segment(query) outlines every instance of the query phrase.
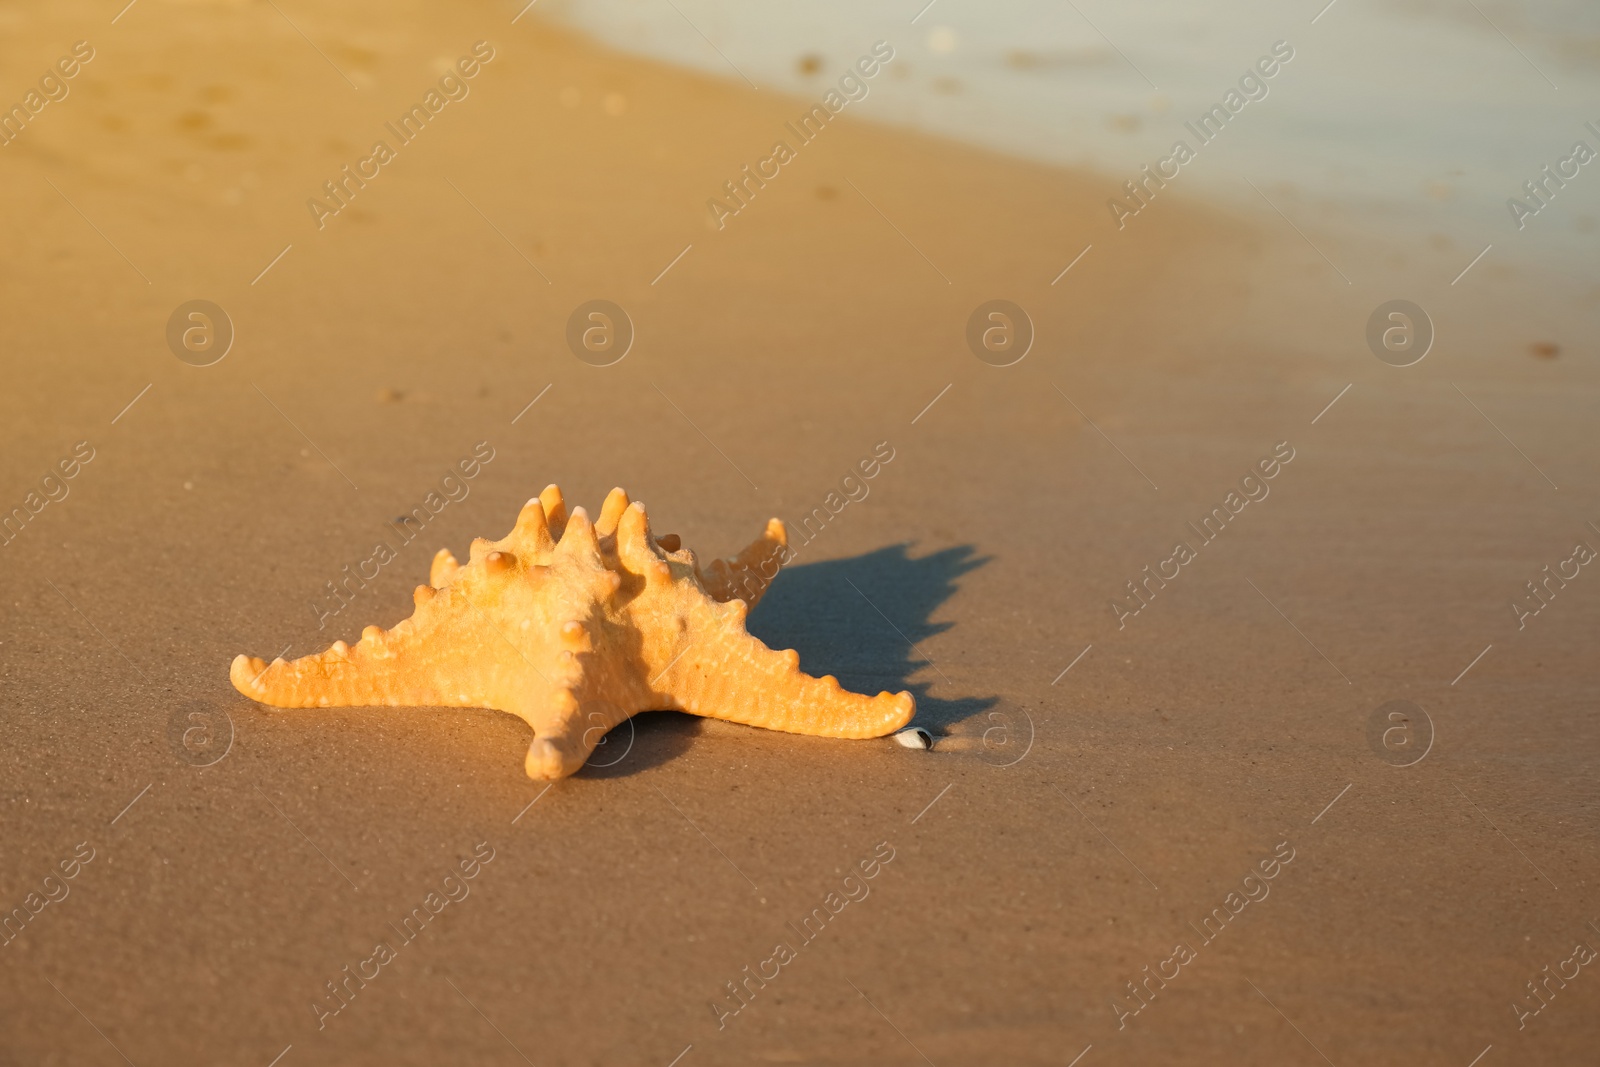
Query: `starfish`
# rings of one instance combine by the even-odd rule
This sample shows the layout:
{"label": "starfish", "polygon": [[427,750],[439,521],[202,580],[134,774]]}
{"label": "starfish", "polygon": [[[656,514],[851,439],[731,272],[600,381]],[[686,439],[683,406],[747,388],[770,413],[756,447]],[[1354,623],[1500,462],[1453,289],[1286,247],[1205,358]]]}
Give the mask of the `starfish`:
{"label": "starfish", "polygon": [[326,651],[289,662],[238,655],[229,678],[240,692],[264,704],[292,708],[381,705],[486,707],[521,716],[535,732],[524,763],[531,779],[557,779],[576,773],[608,731],[641,710],[672,710],[798,734],[845,738],[883,737],[908,723],[915,709],[909,692],[870,697],[843,690],[834,676],[815,678],[800,672],[795,650],[773,651],[745,630],[745,619],[788,554],[785,525],[773,518],[760,538],[735,557],[714,560],[704,569],[676,535],[652,536],[645,507],[614,488],[593,523],[581,506],[568,513],[560,489],[553,485],[523,507],[512,532],[500,542],[474,539],[466,565],[442,549],[433,560],[429,584],[415,588],[413,615],[387,631],[368,625],[355,647],[338,640]]}

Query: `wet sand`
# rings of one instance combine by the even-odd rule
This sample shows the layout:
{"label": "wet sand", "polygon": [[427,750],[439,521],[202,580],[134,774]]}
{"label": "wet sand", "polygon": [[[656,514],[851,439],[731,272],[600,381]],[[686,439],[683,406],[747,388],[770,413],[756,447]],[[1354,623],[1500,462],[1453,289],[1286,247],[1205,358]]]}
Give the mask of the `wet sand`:
{"label": "wet sand", "polygon": [[[10,246],[3,273],[0,506],[11,509],[86,441],[93,455],[2,549],[0,907],[29,914],[1,951],[0,1061],[47,1063],[321,1063],[1056,1063],[1369,1063],[1578,1063],[1594,1046],[1600,982],[1585,965],[1540,1010],[1525,985],[1596,945],[1595,595],[1586,565],[1521,630],[1509,604],[1596,534],[1594,313],[1572,282],[1483,265],[1450,285],[1474,248],[1396,245],[1341,214],[1291,227],[1274,213],[1232,217],[1171,189],[1119,233],[1104,209],[1120,178],[1050,169],[870,123],[847,110],[717,231],[704,205],[811,104],[614,55],[502,6],[300,9],[145,1],[122,14],[84,3],[4,16],[5,94],[86,38],[96,55],[0,155]],[[522,774],[528,729],[508,714],[454,709],[270,710],[236,695],[226,676],[235,653],[302,655],[405,616],[433,551],[508,530],[520,503],[552,480],[591,509],[619,483],[700,553],[731,553],[777,514],[796,527],[880,441],[894,451],[869,490],[820,529],[751,617],[752,632],[859,691],[911,688],[935,750],[799,738],[659,712],[607,740],[605,761],[547,789]],[[305,205],[482,40],[494,56],[321,230]],[[1399,296],[1427,307],[1439,340],[1415,367],[1384,366],[1361,340],[1371,309]],[[963,338],[973,308],[1000,297],[1026,308],[1038,336],[1014,367],[980,363]],[[568,314],[597,297],[626,308],[637,337],[620,363],[592,367],[566,349]],[[224,308],[237,337],[215,366],[180,363],[164,338],[172,309],[199,297]],[[1369,717],[1393,699],[1424,708],[1434,736],[1420,763],[1369,742]],[[483,441],[494,456],[409,544],[392,527]],[[331,618],[324,590],[385,538],[399,556]],[[1182,541],[1194,554],[1129,617],[1110,606]],[[1192,529],[1217,505],[1230,514],[1212,541]],[[1275,455],[1274,477],[1241,484]]]}

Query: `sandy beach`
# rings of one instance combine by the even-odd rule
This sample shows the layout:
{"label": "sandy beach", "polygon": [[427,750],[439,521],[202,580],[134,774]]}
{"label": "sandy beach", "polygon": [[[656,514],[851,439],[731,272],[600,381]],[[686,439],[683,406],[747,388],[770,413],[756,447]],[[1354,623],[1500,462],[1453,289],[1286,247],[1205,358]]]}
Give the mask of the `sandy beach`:
{"label": "sandy beach", "polygon": [[[1063,169],[872,121],[855,103],[795,133],[858,55],[828,57],[808,95],[763,90],[614,51],[512,4],[386,4],[64,3],[0,8],[0,100],[46,99],[0,149],[8,254],[0,260],[0,512],[16,515],[0,543],[0,857],[0,1064],[514,1064],[1557,1064],[1590,1062],[1600,1030],[1599,897],[1595,632],[1600,621],[1595,275],[1489,257],[1451,233],[1401,240],[1353,209],[1300,215],[1291,189],[1246,214],[1172,183],[1119,230],[1106,208],[1128,175]],[[436,550],[507,533],[524,501],[553,481],[592,513],[618,484],[704,556],[732,554],[779,516],[797,552],[748,622],[752,633],[857,692],[911,690],[934,748],[801,737],[659,711],[614,730],[586,770],[548,786],[523,774],[529,728],[503,712],[456,708],[268,709],[228,684],[235,654],[302,656],[405,617]],[[1425,359],[1394,367],[1367,349],[1368,318],[1396,298],[1423,306],[1435,335]],[[600,299],[622,308],[633,336],[621,359],[579,358],[566,339],[574,309]],[[968,348],[969,318],[993,299],[1025,311],[1033,343],[1011,366]],[[227,352],[168,345],[175,309],[199,299]],[[1595,208],[1594,178],[1538,220]],[[841,482],[868,456],[879,472],[842,505]]]}

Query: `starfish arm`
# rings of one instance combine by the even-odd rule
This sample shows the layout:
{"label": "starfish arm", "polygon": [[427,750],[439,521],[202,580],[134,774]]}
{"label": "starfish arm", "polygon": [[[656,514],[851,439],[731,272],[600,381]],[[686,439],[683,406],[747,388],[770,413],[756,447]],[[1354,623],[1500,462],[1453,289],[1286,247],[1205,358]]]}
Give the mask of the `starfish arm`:
{"label": "starfish arm", "polygon": [[[858,739],[884,736],[906,725],[915,713],[914,699],[909,692],[881,692],[874,698],[844,690],[834,676],[814,677],[799,670],[799,654],[793,650],[774,651],[744,629],[743,623],[749,609],[741,599],[719,604],[704,599],[682,614],[688,621],[675,654],[648,682],[666,706],[702,716],[796,734]],[[667,660],[664,650],[656,659]]]}
{"label": "starfish arm", "polygon": [[674,705],[693,714],[792,733],[843,738],[868,738],[884,736],[908,724],[915,712],[914,699],[908,691],[895,694],[884,691],[873,698],[844,690],[833,676],[813,677],[798,670],[798,654],[792,650],[776,652],[735,624],[699,629],[694,642],[654,685],[670,697]]}
{"label": "starfish arm", "polygon": [[[577,681],[552,695],[534,696],[508,709],[526,721],[535,733],[525,758],[525,770],[530,778],[549,781],[577,773],[610,731],[635,714],[655,706],[647,689],[636,678],[606,671],[594,657],[580,653],[578,659],[586,665]],[[587,639],[587,631],[575,640]],[[574,641],[571,630],[567,641]]]}
{"label": "starfish arm", "polygon": [[239,655],[231,665],[230,680],[241,693],[267,705],[285,708],[303,708],[393,705],[418,706],[475,704],[459,698],[462,694],[449,692],[448,678],[423,656],[409,655],[403,669],[397,669],[394,655],[369,648],[365,640],[353,647],[339,640],[326,651],[287,661],[278,659],[269,664],[258,658]]}
{"label": "starfish arm", "polygon": [[[743,629],[750,606],[742,597],[719,603],[696,582],[673,581],[674,567],[664,558],[651,535],[644,507],[636,503],[626,509],[618,521],[617,550],[621,568],[643,578],[644,588],[628,608],[633,628],[644,638],[641,654],[656,704],[700,715],[788,732],[847,738],[882,737],[907,723],[914,713],[914,700],[909,692],[868,697],[843,690],[834,677],[815,678],[800,672],[795,651],[775,652]],[[769,536],[781,546],[782,524],[769,522]]]}
{"label": "starfish arm", "polygon": [[531,700],[511,710],[529,723],[535,733],[523,762],[526,775],[535,780],[555,780],[569,776],[580,769],[603,737],[614,725],[611,704],[580,698],[578,689],[569,687],[541,700]]}
{"label": "starfish arm", "polygon": [[780,567],[788,559],[788,540],[785,524],[778,518],[769,519],[763,534],[734,557],[713,559],[701,572],[697,566],[697,576],[711,599],[723,602],[738,598],[752,608],[759,602]]}
{"label": "starfish arm", "polygon": [[241,693],[267,705],[289,708],[366,706],[462,706],[514,710],[510,705],[533,694],[547,695],[571,683],[576,666],[550,659],[541,670],[532,660],[540,657],[538,648],[519,649],[470,599],[461,581],[443,590],[419,585],[414,594],[416,613],[387,632],[376,626],[368,626],[355,646],[337,640],[328,650],[291,661],[277,660],[269,664],[258,658],[240,655],[231,664],[230,679]]}

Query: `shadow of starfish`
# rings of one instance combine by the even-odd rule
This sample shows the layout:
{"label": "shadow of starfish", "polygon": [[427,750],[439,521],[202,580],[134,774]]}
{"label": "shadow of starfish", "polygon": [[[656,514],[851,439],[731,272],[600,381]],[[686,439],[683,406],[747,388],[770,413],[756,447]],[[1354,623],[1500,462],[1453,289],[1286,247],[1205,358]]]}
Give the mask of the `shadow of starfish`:
{"label": "shadow of starfish", "polygon": [[[922,642],[953,627],[953,622],[933,622],[931,616],[955,592],[957,579],[989,562],[970,545],[959,545],[914,558],[901,543],[850,558],[806,563],[784,568],[749,621],[749,631],[773,648],[794,648],[800,653],[801,669],[816,675],[834,674],[845,688],[866,693],[910,689],[917,701],[915,724],[937,732],[952,724],[977,715],[997,703],[995,698],[930,696],[929,689],[936,687],[946,694],[960,690],[960,683],[928,658]],[[913,683],[908,679],[920,671],[925,680]]]}
{"label": "shadow of starfish", "polygon": [[[783,569],[749,619],[748,630],[773,649],[794,648],[799,652],[801,669],[816,675],[834,674],[844,687],[863,693],[910,690],[918,701],[914,723],[936,733],[994,707],[998,699],[977,697],[937,698],[928,693],[937,684],[947,692],[959,686],[912,644],[948,630],[954,623],[931,621],[931,616],[955,591],[957,578],[989,562],[967,544],[913,558],[903,543],[846,559],[799,564]],[[690,715],[666,712],[641,714],[613,730],[579,778],[623,777],[666,762],[687,750],[702,721]],[[913,684],[909,677],[927,667],[933,677]]]}

